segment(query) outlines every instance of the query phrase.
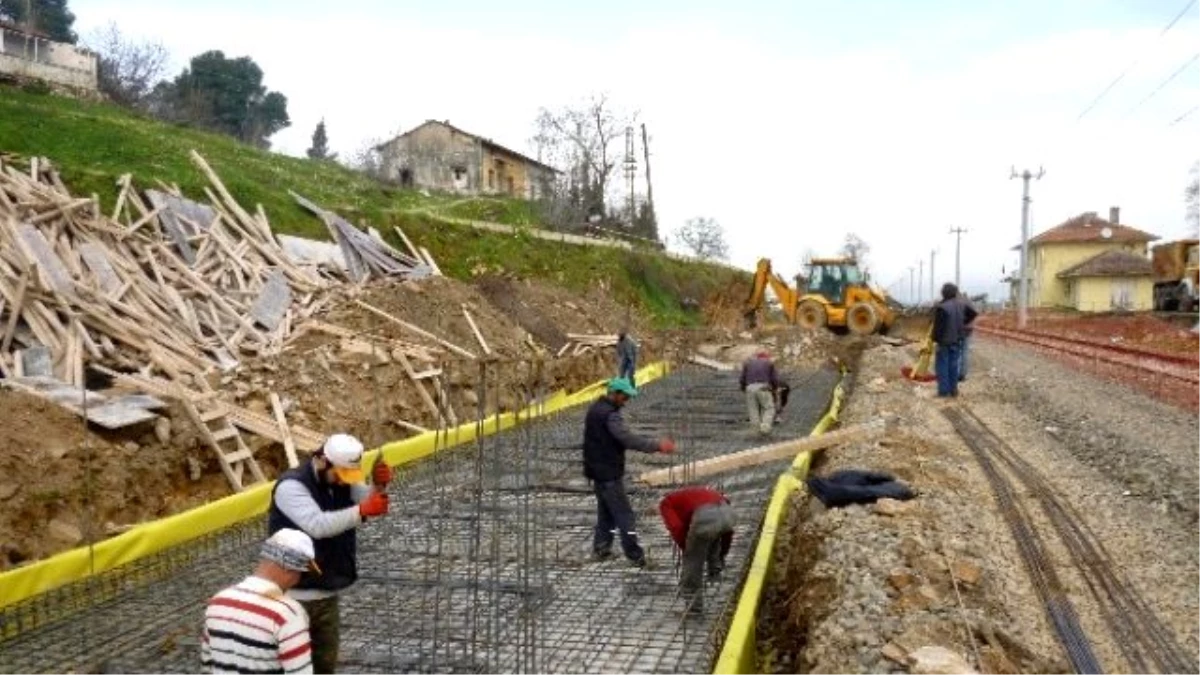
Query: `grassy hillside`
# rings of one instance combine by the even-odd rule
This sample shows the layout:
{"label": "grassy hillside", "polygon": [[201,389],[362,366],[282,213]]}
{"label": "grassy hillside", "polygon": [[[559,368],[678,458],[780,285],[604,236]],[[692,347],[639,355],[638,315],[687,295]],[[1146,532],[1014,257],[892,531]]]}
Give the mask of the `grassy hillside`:
{"label": "grassy hillside", "polygon": [[393,223],[428,247],[446,274],[464,280],[480,270],[502,270],[551,280],[576,290],[604,283],[618,299],[638,305],[665,326],[693,323],[696,319],[679,308],[679,298],[687,296],[700,301],[746,282],[748,277],[722,268],[678,261],[650,252],[634,252],[551,243],[522,235],[509,236],[484,232],[438,219],[438,214],[518,225],[537,226],[534,212],[525,201],[504,199],[469,199],[388,187],[336,164],[288,157],[251,148],[226,137],[144,118],[112,105],[84,102],[0,85],[0,152],[22,158],[34,155],[50,157],[74,193],[99,195],[102,203],[110,207],[116,196],[115,180],[124,173],[132,173],[138,186],[153,187],[155,179],[178,184],[186,195],[203,196],[204,179],[188,160],[188,151],[197,149],[220,175],[234,196],[245,205],[263,204],[275,231],[327,240],[324,225],[298,207],[286,193],[290,188],[355,222],[369,222],[391,237]]}

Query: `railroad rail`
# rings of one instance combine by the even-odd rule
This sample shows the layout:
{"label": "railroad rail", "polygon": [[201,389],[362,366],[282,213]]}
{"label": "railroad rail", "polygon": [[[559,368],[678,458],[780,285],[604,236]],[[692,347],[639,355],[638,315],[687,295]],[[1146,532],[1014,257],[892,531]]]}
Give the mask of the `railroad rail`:
{"label": "railroad rail", "polygon": [[1160,672],[1197,672],[1198,665],[1118,568],[1100,540],[1075,509],[1057,497],[1052,485],[969,409],[959,406],[943,408],[943,413],[976,456],[992,487],[1050,621],[1076,672],[1101,672],[1100,665],[1079,622],[1072,603],[1065,593],[1041,537],[1032,524],[1026,507],[1013,498],[1020,490],[1031,496],[1038,504],[1081,575],[1129,669],[1138,672],[1149,672],[1152,666]]}
{"label": "railroad rail", "polygon": [[1028,330],[1013,330],[981,325],[975,328],[980,333],[1018,342],[1022,342],[1132,370],[1140,374],[1154,374],[1189,383],[1200,383],[1200,359],[1151,351],[1118,344],[1111,344],[1067,336]]}

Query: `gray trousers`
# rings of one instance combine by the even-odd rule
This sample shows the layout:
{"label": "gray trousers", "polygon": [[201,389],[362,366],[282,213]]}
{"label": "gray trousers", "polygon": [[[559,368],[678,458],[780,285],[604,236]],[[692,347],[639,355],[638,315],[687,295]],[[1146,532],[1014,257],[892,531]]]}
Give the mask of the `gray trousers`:
{"label": "gray trousers", "polygon": [[680,584],[681,595],[689,600],[693,609],[699,609],[702,605],[702,597],[700,593],[703,583],[704,566],[707,562],[709,575],[715,575],[723,571],[724,563],[721,548],[721,538],[727,533],[732,532],[734,524],[734,511],[730,504],[710,504],[698,508],[693,514],[689,528],[683,554]]}
{"label": "gray trousers", "polygon": [[769,434],[773,427],[775,413],[774,408],[774,395],[768,385],[755,383],[747,386],[746,393],[747,408],[751,427],[763,434]]}

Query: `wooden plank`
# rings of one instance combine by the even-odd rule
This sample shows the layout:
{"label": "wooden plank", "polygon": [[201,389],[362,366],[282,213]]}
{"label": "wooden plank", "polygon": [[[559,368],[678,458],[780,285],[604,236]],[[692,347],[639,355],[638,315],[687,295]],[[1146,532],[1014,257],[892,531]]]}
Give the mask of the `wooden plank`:
{"label": "wooden plank", "polygon": [[31,225],[24,223],[17,223],[17,230],[18,241],[28,255],[37,261],[37,271],[45,286],[60,294],[69,295],[74,295],[74,283],[70,274],[61,260],[54,252],[50,245],[41,232]]}
{"label": "wooden plank", "polygon": [[7,353],[9,347],[19,318],[20,318],[30,277],[26,271],[22,276],[9,309],[9,315],[2,340],[0,340],[0,353]]}
{"label": "wooden plank", "polygon": [[736,365],[698,355],[693,355],[690,359],[691,362],[711,368],[720,371],[733,371],[737,369]]}
{"label": "wooden plank", "polygon": [[394,226],[394,230],[411,253],[411,257],[419,261],[423,261],[421,254],[412,242],[398,226]]}
{"label": "wooden plank", "polygon": [[284,274],[280,269],[274,269],[268,276],[267,281],[258,297],[250,309],[251,316],[260,324],[270,330],[275,330],[279,325],[292,302],[292,292]]}
{"label": "wooden plank", "polygon": [[283,408],[280,398],[277,393],[271,392],[269,397],[275,418],[280,430],[280,434],[283,439],[283,445],[288,462],[290,467],[294,468],[299,464],[294,443]]}
{"label": "wooden plank", "polygon": [[466,319],[478,342],[486,355],[490,355],[492,353],[490,348],[481,333],[468,310],[467,306],[463,304],[461,309]]}
{"label": "wooden plank", "polygon": [[430,430],[424,427],[401,420],[396,420],[395,423],[405,429],[421,434],[430,432]]}
{"label": "wooden plank", "polygon": [[867,440],[880,436],[888,429],[894,418],[885,417],[870,422],[816,436],[811,436],[727,454],[688,465],[645,472],[639,475],[636,480],[647,485],[655,486],[694,480],[730,471],[793,458],[801,452],[819,450],[846,443]]}
{"label": "wooden plank", "polygon": [[440,424],[443,416],[437,405],[426,389],[422,382],[416,375],[408,358],[401,352],[397,352],[396,356],[398,356],[403,368],[416,388],[423,402],[431,412],[435,420]]}
{"label": "wooden plank", "polygon": [[96,278],[100,289],[105,293],[112,293],[121,287],[121,283],[108,258],[105,247],[98,243],[89,241],[80,243],[77,248],[81,257],[88,268]]}
{"label": "wooden plank", "polygon": [[475,354],[403,320],[397,318],[378,308],[363,301],[356,299],[354,302],[361,307],[412,332],[434,341],[452,351],[473,360],[478,358]]}
{"label": "wooden plank", "polygon": [[425,260],[436,276],[444,276],[439,267],[427,248],[421,246],[420,250]]}

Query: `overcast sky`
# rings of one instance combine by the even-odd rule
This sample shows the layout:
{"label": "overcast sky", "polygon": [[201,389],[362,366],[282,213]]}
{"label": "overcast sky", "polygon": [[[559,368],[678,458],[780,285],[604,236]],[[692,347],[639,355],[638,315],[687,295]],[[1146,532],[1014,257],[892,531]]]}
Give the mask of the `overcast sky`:
{"label": "overcast sky", "polygon": [[[556,1],[274,1],[71,0],[81,36],[112,19],[131,37],[159,39],[172,51],[175,73],[194,55],[209,49],[250,56],[264,68],[266,85],[287,95],[292,126],[272,138],[277,152],[302,154],[320,117],[326,120],[333,150],[348,155],[372,138],[387,138],[428,118],[441,119],[519,150],[527,150],[538,107],[577,103],[592,92],[606,92],[614,103],[637,111],[650,130],[655,194],[661,230],[668,233],[693,215],[713,216],[725,226],[734,264],[750,267],[764,255],[789,277],[806,248],[832,255],[851,231],[871,244],[874,279],[907,299],[909,270],[936,249],[936,281],[953,279],[954,225],[968,229],[962,240],[962,284],[972,292],[1002,293],[1001,268],[1011,269],[1020,235],[1020,180],[1009,180],[1010,167],[1047,170],[1033,186],[1033,230],[1039,232],[1075,214],[1121,206],[1121,221],[1170,239],[1186,234],[1182,193],[1200,144],[1200,110],[1175,123],[1200,102],[1200,14],[1195,3],[1167,34],[1161,32],[1188,0],[1010,0],[989,2],[898,0],[684,2],[620,0],[573,4]],[[1081,121],[1078,116],[1131,63],[1133,67]],[[1157,88],[1190,60],[1173,81]]]}

